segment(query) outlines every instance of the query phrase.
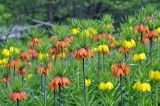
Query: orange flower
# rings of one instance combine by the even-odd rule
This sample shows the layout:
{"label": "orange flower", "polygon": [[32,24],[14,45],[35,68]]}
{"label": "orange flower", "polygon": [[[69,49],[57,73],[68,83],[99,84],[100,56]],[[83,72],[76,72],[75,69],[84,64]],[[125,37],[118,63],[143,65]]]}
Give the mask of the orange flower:
{"label": "orange flower", "polygon": [[30,59],[30,55],[27,53],[21,53],[19,56],[19,58],[25,60],[29,60]]}
{"label": "orange flower", "polygon": [[92,57],[93,55],[91,50],[87,48],[82,48],[78,50],[76,50],[74,54],[75,54],[76,59],[80,60],[86,57]]}
{"label": "orange flower", "polygon": [[49,73],[49,72],[48,68],[45,68],[40,66],[37,71],[37,73],[44,75],[48,75]]}
{"label": "orange flower", "polygon": [[149,31],[146,33],[146,37],[151,38],[157,38],[158,36],[158,32],[154,30],[153,31]]}
{"label": "orange flower", "polygon": [[32,56],[32,57],[37,58],[39,53],[35,50],[33,49],[29,49],[27,53]]}
{"label": "orange flower", "polygon": [[116,39],[112,36],[114,35],[108,34],[99,34],[95,35],[92,37],[94,41],[95,41],[99,40],[103,38],[108,38],[106,39],[113,41],[111,40],[115,40]]}
{"label": "orange flower", "polygon": [[29,42],[29,46],[32,47],[38,46],[40,43],[41,42],[40,39],[36,38],[34,38]]}
{"label": "orange flower", "polygon": [[148,26],[140,24],[135,26],[135,30],[140,33],[147,33],[149,30]]}
{"label": "orange flower", "polygon": [[142,39],[142,43],[145,44],[147,44],[149,41],[148,37],[144,36]]}
{"label": "orange flower", "polygon": [[11,61],[7,64],[8,69],[9,68],[18,68],[21,64],[20,60],[13,60]]}
{"label": "orange flower", "polygon": [[54,54],[59,54],[61,51],[57,48],[50,48],[49,50],[49,54],[53,55]]}
{"label": "orange flower", "polygon": [[4,75],[2,81],[2,83],[6,84],[7,83],[10,81],[10,76],[8,75]]}
{"label": "orange flower", "polygon": [[20,69],[22,68],[20,68],[18,71],[19,75],[23,75],[28,71],[24,68]]}
{"label": "orange flower", "polygon": [[68,46],[68,42],[64,41],[60,40],[62,41],[57,41],[56,43],[56,47],[61,48],[67,47]]}
{"label": "orange flower", "polygon": [[95,35],[91,38],[95,41],[99,40],[106,37],[106,35],[104,34],[97,34]]}
{"label": "orange flower", "polygon": [[112,41],[116,39],[112,36],[114,35],[108,34],[106,36],[108,40]]}
{"label": "orange flower", "polygon": [[52,90],[58,88],[59,87],[68,86],[70,84],[70,80],[66,77],[62,77],[58,76],[59,77],[55,77],[54,80],[53,78],[49,84],[49,88]]}
{"label": "orange flower", "polygon": [[70,45],[70,42],[75,38],[73,37],[75,36],[71,35],[67,37],[63,40],[69,43]]}
{"label": "orange flower", "polygon": [[120,47],[118,51],[121,53],[128,54],[129,54],[129,49],[128,48]]}
{"label": "orange flower", "polygon": [[127,66],[125,63],[120,63],[122,64],[114,64],[112,67],[112,71],[113,75],[118,77],[121,76],[128,75],[130,72],[130,68],[128,67]]}
{"label": "orange flower", "polygon": [[18,91],[20,92],[12,92],[10,95],[10,99],[14,101],[18,101],[17,100],[19,101],[24,100],[28,97],[27,96],[26,92],[22,91]]}

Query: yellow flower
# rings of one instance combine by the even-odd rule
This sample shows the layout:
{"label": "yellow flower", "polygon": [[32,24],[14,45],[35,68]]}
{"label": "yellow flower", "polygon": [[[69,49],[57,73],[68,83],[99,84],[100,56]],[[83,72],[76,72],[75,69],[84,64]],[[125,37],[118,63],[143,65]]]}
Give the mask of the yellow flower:
{"label": "yellow flower", "polygon": [[106,84],[106,88],[109,90],[112,90],[114,87],[112,83],[111,82],[107,82]]}
{"label": "yellow flower", "polygon": [[139,90],[137,91],[146,92],[150,92],[151,91],[151,87],[149,83],[146,83],[136,82],[133,87],[133,88]]}
{"label": "yellow flower", "polygon": [[73,35],[76,35],[80,33],[80,29],[78,28],[73,28],[71,31]]}
{"label": "yellow flower", "polygon": [[139,53],[141,54],[136,54],[133,56],[133,60],[136,61],[146,60],[146,56],[145,53]]}
{"label": "yellow flower", "polygon": [[93,53],[94,52],[97,52],[98,49],[96,48],[92,48]]}
{"label": "yellow flower", "polygon": [[153,80],[160,80],[160,72],[159,71],[155,71],[151,70],[149,74],[149,78]]}
{"label": "yellow flower", "polygon": [[157,31],[160,35],[160,26],[158,29],[157,27]]}
{"label": "yellow flower", "polygon": [[139,61],[139,55],[137,54],[136,53],[133,57],[134,62],[135,61]]}
{"label": "yellow flower", "polygon": [[145,53],[141,53],[140,55],[139,53],[139,59],[142,60],[146,60],[146,56]]}
{"label": "yellow flower", "polygon": [[109,51],[109,49],[107,45],[99,45],[98,48],[98,52],[103,53],[105,53]]}
{"label": "yellow flower", "polygon": [[40,60],[41,61],[43,56],[42,52],[41,54],[40,52],[38,55],[38,60]]}
{"label": "yellow flower", "polygon": [[134,47],[136,46],[136,44],[135,40],[131,39],[131,46]]}
{"label": "yellow flower", "polygon": [[66,53],[62,52],[64,53],[60,53],[59,56],[58,54],[59,58],[65,58],[66,57]]}
{"label": "yellow flower", "polygon": [[141,81],[140,83],[139,81],[135,83],[133,87],[133,89],[135,89],[140,90],[141,88]]}
{"label": "yellow flower", "polygon": [[154,79],[155,72],[152,70],[149,72],[149,77],[150,79]]}
{"label": "yellow flower", "polygon": [[38,60],[41,61],[43,61],[48,58],[48,53],[44,54],[43,54],[40,52],[38,56]]}
{"label": "yellow flower", "polygon": [[123,41],[122,46],[126,48],[132,48],[136,46],[136,44],[134,40],[132,38],[131,41],[126,41],[128,40]]}
{"label": "yellow flower", "polygon": [[143,83],[141,86],[141,91],[144,92],[150,92],[151,91],[151,87],[149,83]]}
{"label": "yellow flower", "polygon": [[91,80],[89,79],[85,79],[86,88],[87,86],[88,88],[91,84]]}
{"label": "yellow flower", "polygon": [[6,56],[7,57],[11,56],[10,55],[10,51],[7,49],[3,49],[2,54]]}
{"label": "yellow flower", "polygon": [[10,47],[9,50],[12,54],[14,51],[14,47]]}
{"label": "yellow flower", "polygon": [[31,79],[32,77],[32,73],[28,74],[28,79]]}
{"label": "yellow flower", "polygon": [[85,35],[89,37],[91,37],[96,34],[97,34],[97,33],[96,29],[92,28],[87,28],[89,29],[85,30]]}
{"label": "yellow flower", "polygon": [[103,83],[100,83],[98,88],[103,91],[104,91],[108,88],[106,88],[106,84],[102,82]]}

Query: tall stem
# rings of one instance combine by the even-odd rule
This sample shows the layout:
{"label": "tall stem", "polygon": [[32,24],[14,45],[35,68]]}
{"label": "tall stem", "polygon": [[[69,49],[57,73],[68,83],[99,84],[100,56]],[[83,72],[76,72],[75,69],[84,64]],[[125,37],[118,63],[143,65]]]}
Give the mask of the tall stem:
{"label": "tall stem", "polygon": [[14,66],[14,71],[13,80],[14,80],[16,75],[15,71],[15,67]]}
{"label": "tall stem", "polygon": [[120,89],[121,101],[120,106],[123,106],[123,95],[122,82],[122,76],[120,76]]}
{"label": "tall stem", "polygon": [[63,69],[64,65],[63,61],[64,63],[63,56],[63,48],[61,48],[62,57],[61,61],[62,59],[62,64],[61,62],[62,66],[62,70]]}
{"label": "tall stem", "polygon": [[159,91],[158,87],[159,87],[157,83],[156,90],[156,106],[158,106],[159,102],[159,97],[158,94],[159,96]]}
{"label": "tall stem", "polygon": [[59,106],[61,106],[61,87],[59,85]]}
{"label": "tall stem", "polygon": [[103,58],[102,62],[103,61],[102,65],[102,69],[104,73],[104,52],[103,54]]}
{"label": "tall stem", "polygon": [[85,81],[85,75],[84,62],[84,57],[82,61],[83,63],[83,81],[84,93],[84,101],[86,105],[86,88],[85,84],[86,86]]}
{"label": "tall stem", "polygon": [[46,106],[46,74],[44,77],[44,106]]}
{"label": "tall stem", "polygon": [[24,75],[22,75],[22,87],[24,84]]}
{"label": "tall stem", "polygon": [[[160,60],[159,53],[159,37],[157,38],[158,42],[158,65]],[[158,67],[159,69],[159,64]]]}
{"label": "tall stem", "polygon": [[40,90],[42,93],[43,87],[42,88],[43,81],[43,77],[44,76],[40,75]]}
{"label": "tall stem", "polygon": [[56,92],[54,88],[54,101],[53,106],[56,106]]}
{"label": "tall stem", "polygon": [[142,44],[142,32],[140,35],[140,40]]}
{"label": "tall stem", "polygon": [[149,42],[150,40],[149,47],[149,56],[151,62],[152,59],[152,49],[153,41],[151,37],[150,39]]}
{"label": "tall stem", "polygon": [[98,78],[100,74],[100,53],[98,53]]}
{"label": "tall stem", "polygon": [[19,106],[19,100],[17,100],[17,106]]}

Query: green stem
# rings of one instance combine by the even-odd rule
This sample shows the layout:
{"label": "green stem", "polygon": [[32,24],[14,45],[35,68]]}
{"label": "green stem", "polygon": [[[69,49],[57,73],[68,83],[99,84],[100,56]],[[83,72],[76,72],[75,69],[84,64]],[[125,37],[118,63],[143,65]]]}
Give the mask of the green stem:
{"label": "green stem", "polygon": [[153,41],[151,37],[150,39],[149,42],[150,40],[149,47],[149,56],[151,62],[152,59],[152,51]]}
{"label": "green stem", "polygon": [[44,106],[46,106],[46,74],[44,77]]}
{"label": "green stem", "polygon": [[102,67],[103,73],[104,71],[104,57],[105,59],[104,54],[103,52],[103,58],[102,62],[103,60]]}
{"label": "green stem", "polygon": [[59,85],[59,106],[61,106],[61,87]]}
{"label": "green stem", "polygon": [[158,84],[156,87],[156,106],[158,106],[159,102],[159,95],[158,97],[159,93]]}
{"label": "green stem", "polygon": [[54,88],[54,101],[53,106],[56,106],[56,92]]}
{"label": "green stem", "polygon": [[85,84],[86,86],[85,81],[85,75],[84,62],[84,57],[82,61],[83,63],[82,62],[83,66],[83,84],[84,90],[83,88],[84,92],[83,91],[84,94],[84,101],[86,105],[86,88]]}
{"label": "green stem", "polygon": [[17,100],[17,106],[19,106],[19,100]]}
{"label": "green stem", "polygon": [[[159,53],[159,37],[157,38],[158,40],[158,65],[160,60]],[[158,67],[159,69],[159,64]]]}
{"label": "green stem", "polygon": [[122,82],[122,76],[120,76],[120,89],[121,101],[120,106],[123,106],[123,95]]}
{"label": "green stem", "polygon": [[100,74],[100,53],[98,53],[98,78]]}

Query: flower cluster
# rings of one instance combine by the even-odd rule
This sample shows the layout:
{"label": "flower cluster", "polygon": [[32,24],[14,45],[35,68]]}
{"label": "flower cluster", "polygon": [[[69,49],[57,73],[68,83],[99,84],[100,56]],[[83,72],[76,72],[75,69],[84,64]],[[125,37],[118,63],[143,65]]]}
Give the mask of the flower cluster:
{"label": "flower cluster", "polygon": [[112,71],[113,75],[118,77],[121,76],[128,75],[130,72],[130,68],[128,67],[127,66],[125,63],[120,63],[122,64],[114,64],[112,67]]}
{"label": "flower cluster", "polygon": [[97,34],[97,33],[96,29],[92,28],[87,28],[89,29],[85,30],[85,35],[89,37],[91,37],[96,34]]}
{"label": "flower cluster", "polygon": [[101,54],[101,53],[104,54],[109,54],[110,52],[108,46],[103,44],[104,45],[99,45],[98,47],[93,49],[93,51],[97,52]]}
{"label": "flower cluster", "polygon": [[63,76],[64,77],[59,76],[57,77],[56,77],[50,81],[52,82],[49,83],[49,87],[52,91],[53,90],[60,87],[67,86],[70,84],[70,80],[68,78]]}
{"label": "flower cluster", "polygon": [[75,55],[76,59],[80,60],[87,57],[92,57],[92,51],[90,49],[86,48],[82,48],[80,49],[79,49],[75,51]]}
{"label": "flower cluster", "polygon": [[135,61],[139,61],[146,60],[146,56],[144,52],[139,54],[134,54],[133,59]]}
{"label": "flower cluster", "polygon": [[80,33],[80,29],[78,28],[73,28],[71,31],[73,35],[76,35]]}
{"label": "flower cluster", "polygon": [[99,84],[98,88],[103,91],[110,90],[112,90],[114,87],[112,83],[110,82],[108,82],[106,83],[103,82]]}
{"label": "flower cluster", "polygon": [[14,92],[10,94],[10,99],[14,101],[19,101],[24,100],[28,97],[27,96],[26,92],[22,91],[18,91],[20,92]]}
{"label": "flower cluster", "polygon": [[142,92],[150,92],[151,91],[151,87],[149,83],[146,83],[136,82],[133,87],[133,89],[135,89]]}
{"label": "flower cluster", "polygon": [[2,59],[0,59],[0,65],[6,65],[7,64],[9,60],[6,58]]}
{"label": "flower cluster", "polygon": [[2,54],[7,57],[9,57],[13,55],[19,54],[20,52],[17,48],[11,47],[8,49],[3,49]]}
{"label": "flower cluster", "polygon": [[151,70],[149,74],[150,79],[155,80],[160,80],[160,72],[159,71],[155,71]]}
{"label": "flower cluster", "polygon": [[128,40],[123,41],[122,45],[124,48],[128,48],[128,49],[132,48],[136,46],[135,40],[131,39],[131,41],[126,41]]}

